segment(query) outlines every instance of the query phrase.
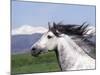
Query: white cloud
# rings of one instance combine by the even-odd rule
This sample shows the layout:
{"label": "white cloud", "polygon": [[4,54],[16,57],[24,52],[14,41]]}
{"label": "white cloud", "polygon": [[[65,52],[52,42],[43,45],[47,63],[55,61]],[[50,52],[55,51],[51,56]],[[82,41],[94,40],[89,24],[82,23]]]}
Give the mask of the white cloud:
{"label": "white cloud", "polygon": [[12,35],[16,35],[25,34],[30,34],[39,33],[43,33],[47,31],[47,29],[43,27],[39,26],[40,27],[35,27],[28,25],[24,25],[20,27],[12,30]]}

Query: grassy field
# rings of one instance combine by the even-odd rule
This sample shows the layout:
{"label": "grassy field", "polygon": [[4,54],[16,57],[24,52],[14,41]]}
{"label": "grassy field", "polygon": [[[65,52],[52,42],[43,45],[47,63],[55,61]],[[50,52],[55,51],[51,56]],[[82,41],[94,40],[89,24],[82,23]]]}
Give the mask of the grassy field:
{"label": "grassy field", "polygon": [[11,64],[12,75],[26,73],[36,73],[45,72],[49,72],[60,71],[57,61],[56,57],[54,52],[49,52],[47,53],[39,55],[41,56],[36,57],[32,57],[29,53],[25,54],[20,54],[12,55]]}

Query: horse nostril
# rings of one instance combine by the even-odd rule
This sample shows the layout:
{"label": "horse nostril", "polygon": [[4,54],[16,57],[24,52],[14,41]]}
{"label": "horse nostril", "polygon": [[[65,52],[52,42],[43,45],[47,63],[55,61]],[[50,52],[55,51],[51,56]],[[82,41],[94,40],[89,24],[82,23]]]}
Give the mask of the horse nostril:
{"label": "horse nostril", "polygon": [[35,48],[34,46],[32,49],[33,51],[37,49]]}

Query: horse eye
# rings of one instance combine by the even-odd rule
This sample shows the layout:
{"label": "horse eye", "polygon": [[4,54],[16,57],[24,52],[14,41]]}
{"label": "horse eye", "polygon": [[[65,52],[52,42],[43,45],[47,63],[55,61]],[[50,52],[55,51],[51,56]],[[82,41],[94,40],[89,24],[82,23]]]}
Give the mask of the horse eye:
{"label": "horse eye", "polygon": [[52,36],[48,35],[48,37],[47,35],[48,39],[52,38]]}

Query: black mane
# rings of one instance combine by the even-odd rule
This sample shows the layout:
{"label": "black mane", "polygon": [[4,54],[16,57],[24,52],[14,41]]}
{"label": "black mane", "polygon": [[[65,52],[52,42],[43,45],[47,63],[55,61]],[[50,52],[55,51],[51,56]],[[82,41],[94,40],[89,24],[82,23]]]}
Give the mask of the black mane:
{"label": "black mane", "polygon": [[79,35],[83,36],[83,34],[88,26],[90,24],[85,25],[86,22],[85,21],[82,25],[70,24],[64,24],[60,23],[56,24],[57,23],[53,23],[53,27],[50,29],[56,34],[57,34],[55,30],[57,30],[62,33],[69,35]]}

